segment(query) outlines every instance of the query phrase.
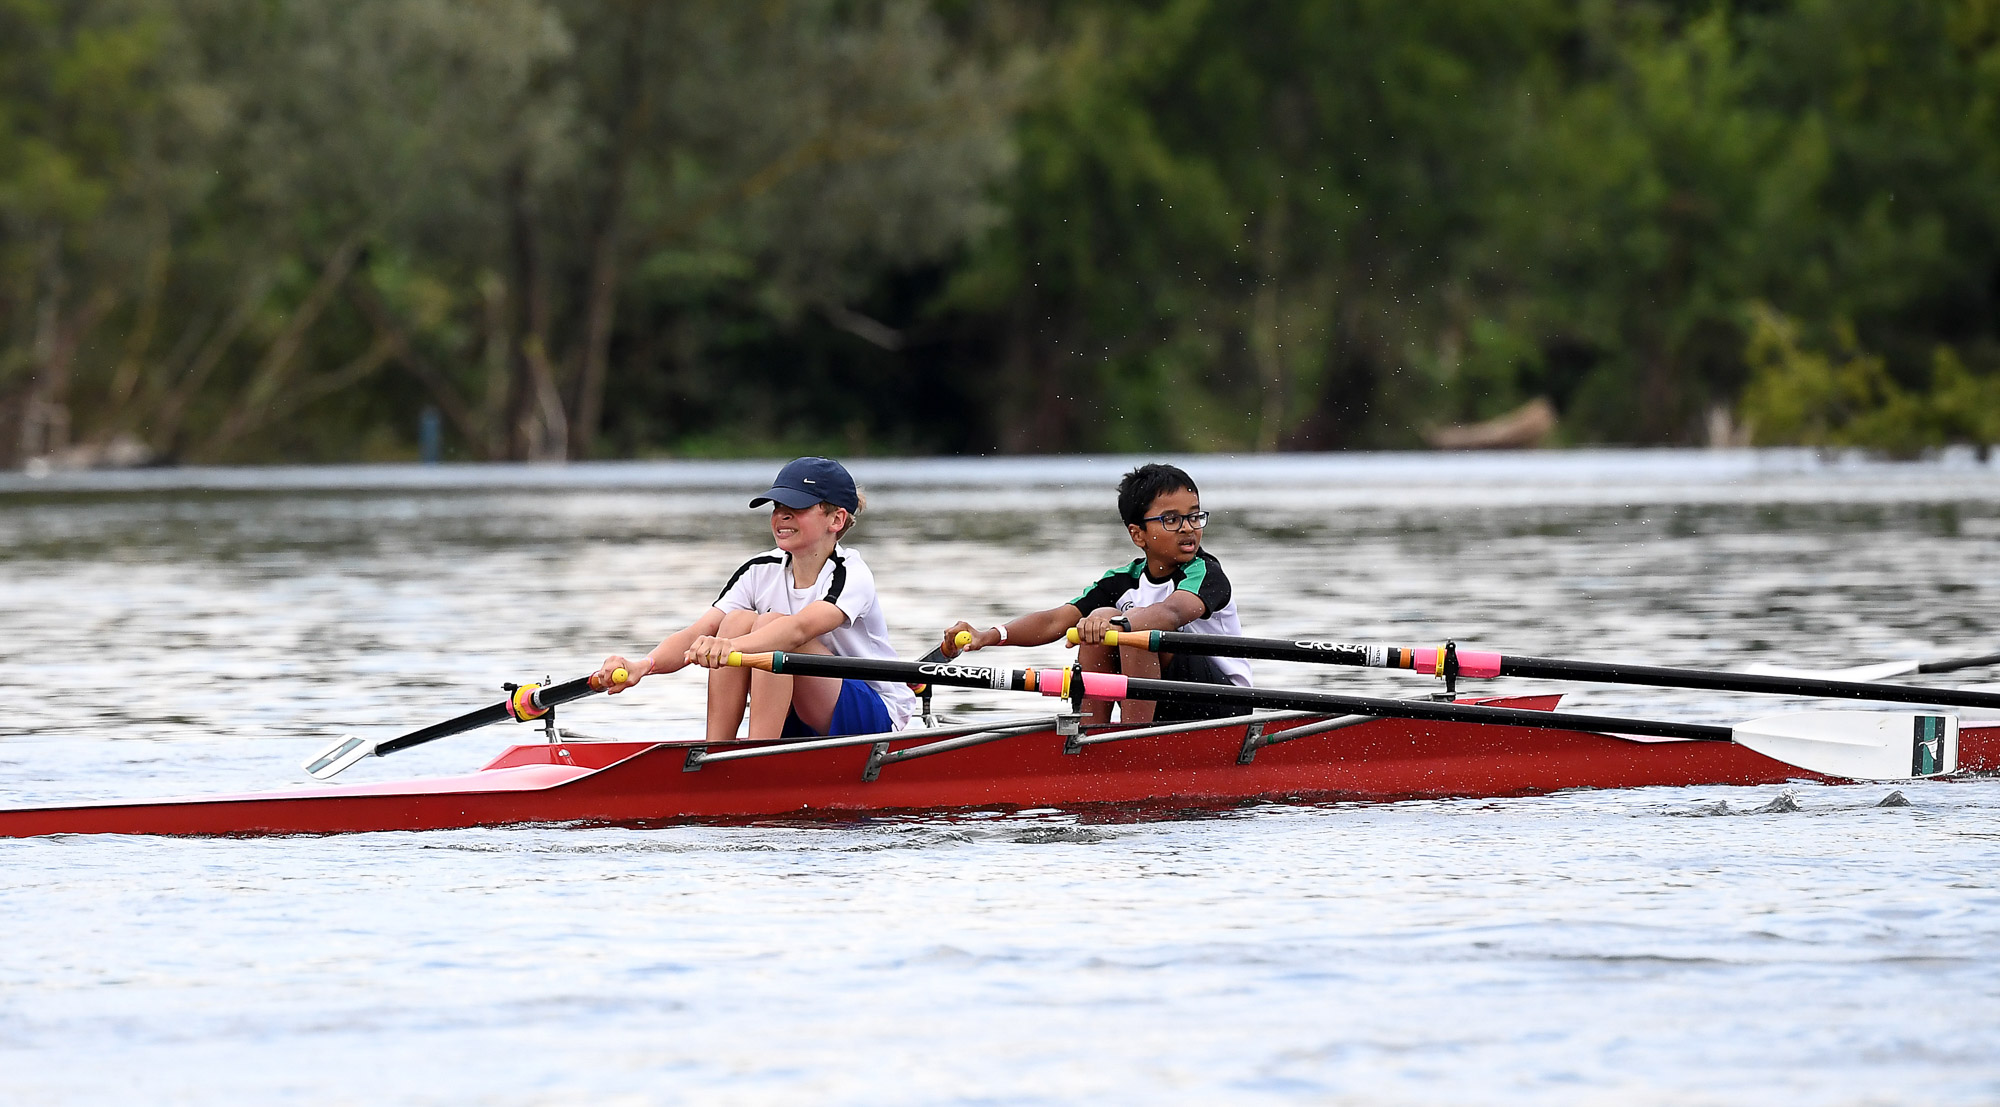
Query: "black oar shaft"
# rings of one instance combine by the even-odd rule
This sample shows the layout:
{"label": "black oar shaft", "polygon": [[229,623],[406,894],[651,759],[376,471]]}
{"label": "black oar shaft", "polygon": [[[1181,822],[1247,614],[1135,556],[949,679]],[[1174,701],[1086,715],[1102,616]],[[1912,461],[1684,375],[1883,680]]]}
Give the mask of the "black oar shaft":
{"label": "black oar shaft", "polygon": [[[1498,675],[1709,690],[1827,697],[1872,701],[2000,709],[2000,694],[1968,690],[1741,673],[1510,655],[1498,655]],[[1140,645],[1156,651],[1371,667],[1410,668],[1418,651],[1395,647],[1375,647],[1323,641],[1256,638],[1160,631],[1121,636],[1121,645]]]}
{"label": "black oar shaft", "polygon": [[[379,756],[481,727],[515,718],[511,694],[509,699],[377,744],[375,751]],[[593,694],[600,690],[594,686],[595,674],[558,684],[540,688],[531,693],[536,706],[544,710]]]}
{"label": "black oar shaft", "polygon": [[375,750],[379,754],[386,754],[481,727],[508,720],[511,716],[506,702],[502,702],[444,721],[427,726],[407,734],[378,743]]}
{"label": "black oar shaft", "polygon": [[1128,699],[1201,701],[1238,706],[1324,711],[1435,721],[1513,725],[1527,728],[1599,731],[1658,737],[1714,741],[1731,741],[1732,731],[1727,727],[1630,719],[1434,701],[1409,701],[1224,685],[1127,678]]}
{"label": "black oar shaft", "polygon": [[1870,701],[2000,708],[2000,695],[1956,689],[1721,672],[1615,663],[1602,663],[1523,656],[1504,655],[1501,668],[1502,675],[1550,679],[1570,679],[1608,683],[1771,694],[1802,695]]}
{"label": "black oar shaft", "polygon": [[[1413,701],[1175,681],[1113,677],[1109,674],[1085,674],[1085,695],[1095,695],[1090,686],[1105,678],[1122,681],[1124,694],[1116,698],[1183,701],[1448,722],[1587,731],[1709,741],[1730,741],[1733,730],[1721,726],[1641,720],[1429,701]],[[1023,691],[1069,688],[1063,669],[1006,670],[962,663],[931,664],[813,654],[773,653],[770,668],[778,673]]]}
{"label": "black oar shaft", "polygon": [[1985,667],[2000,664],[2000,653],[1947,659],[1919,664],[1916,671],[1926,674],[1948,672],[1966,668]]}

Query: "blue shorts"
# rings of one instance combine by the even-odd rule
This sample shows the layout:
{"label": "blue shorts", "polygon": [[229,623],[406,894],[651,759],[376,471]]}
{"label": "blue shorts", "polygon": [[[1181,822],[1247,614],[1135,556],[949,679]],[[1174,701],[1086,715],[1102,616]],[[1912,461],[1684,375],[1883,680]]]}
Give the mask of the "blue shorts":
{"label": "blue shorts", "polygon": [[782,738],[827,737],[887,733],[894,729],[891,717],[879,693],[868,682],[845,678],[830,718],[828,734],[821,735],[799,719],[795,712],[789,712],[781,733]]}

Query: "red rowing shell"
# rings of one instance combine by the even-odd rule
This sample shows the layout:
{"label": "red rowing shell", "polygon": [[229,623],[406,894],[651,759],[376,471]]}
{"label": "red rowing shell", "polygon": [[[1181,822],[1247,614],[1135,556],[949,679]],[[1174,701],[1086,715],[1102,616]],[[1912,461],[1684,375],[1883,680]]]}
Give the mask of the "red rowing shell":
{"label": "red rowing shell", "polygon": [[[1516,796],[1575,788],[1762,784],[1825,779],[1730,743],[1623,739],[1582,732],[1385,719],[1259,749],[1249,764],[1237,763],[1245,735],[1241,725],[1089,746],[1074,754],[1049,730],[884,766],[873,782],[862,779],[870,748],[859,746],[715,763],[684,772],[690,742],[585,742],[515,745],[479,772],[455,777],[274,792],[42,808],[0,809],[0,837],[101,833],[181,835],[273,835],[445,829],[530,823],[658,826],[677,822],[839,818],[907,811],[1115,808],[1139,817],[1267,800],[1313,801]],[[1968,773],[2000,770],[2000,724],[1962,728],[1959,767]],[[1490,698],[1479,701],[1550,711],[1559,695]],[[1270,724],[1274,734],[1307,720]]]}

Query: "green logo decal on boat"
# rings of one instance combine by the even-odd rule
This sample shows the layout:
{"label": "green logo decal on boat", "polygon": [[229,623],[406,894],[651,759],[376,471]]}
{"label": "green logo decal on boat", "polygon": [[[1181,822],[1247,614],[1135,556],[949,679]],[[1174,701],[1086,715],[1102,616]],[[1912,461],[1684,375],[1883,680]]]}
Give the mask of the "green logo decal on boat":
{"label": "green logo decal on boat", "polygon": [[1946,721],[1942,716],[1918,715],[1915,719],[1912,770],[1914,776],[1934,775],[1941,770],[1941,750]]}

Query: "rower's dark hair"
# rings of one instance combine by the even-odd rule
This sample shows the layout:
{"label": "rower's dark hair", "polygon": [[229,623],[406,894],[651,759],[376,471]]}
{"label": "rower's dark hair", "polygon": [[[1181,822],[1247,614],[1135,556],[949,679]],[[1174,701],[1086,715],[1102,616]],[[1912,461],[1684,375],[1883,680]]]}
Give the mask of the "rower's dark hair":
{"label": "rower's dark hair", "polygon": [[1118,507],[1121,518],[1128,525],[1141,526],[1154,500],[1161,495],[1184,489],[1199,493],[1198,487],[1187,473],[1175,466],[1161,463],[1147,463],[1126,473],[1118,485]]}

